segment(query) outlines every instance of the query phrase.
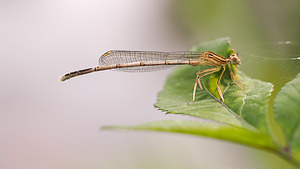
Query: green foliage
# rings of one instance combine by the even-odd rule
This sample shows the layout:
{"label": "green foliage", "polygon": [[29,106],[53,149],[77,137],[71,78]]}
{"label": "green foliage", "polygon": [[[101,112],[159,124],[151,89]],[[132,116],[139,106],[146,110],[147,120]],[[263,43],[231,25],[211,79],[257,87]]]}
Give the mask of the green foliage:
{"label": "green foliage", "polygon": [[145,130],[158,131],[171,132],[189,134],[201,136],[205,136],[215,138],[236,142],[241,144],[245,144],[250,146],[272,150],[276,147],[273,143],[271,139],[267,136],[260,132],[252,131],[245,129],[221,123],[208,121],[201,121],[179,120],[165,120],[163,121],[153,122],[144,124],[137,126],[128,126],[124,127],[110,126],[103,127],[103,129],[118,129]]}
{"label": "green foliage", "polygon": [[[300,91],[300,75],[294,80],[286,85],[278,94],[275,101],[274,112],[276,122],[273,117],[273,112],[268,112],[268,99],[272,90],[272,84],[249,78],[242,73],[238,73],[236,68],[233,69],[238,78],[244,83],[245,93],[232,81],[228,69],[224,74],[220,86],[224,94],[224,103],[219,100],[219,96],[216,87],[216,83],[221,71],[202,78],[203,91],[198,87],[196,94],[196,101],[192,103],[192,94],[197,71],[209,68],[209,66],[186,66],[178,66],[176,70],[168,77],[164,88],[158,95],[158,99],[155,105],[158,109],[165,111],[168,114],[178,114],[192,116],[200,120],[168,120],[144,124],[136,126],[107,126],[102,128],[105,129],[148,130],[153,131],[174,132],[215,138],[238,143],[274,152],[299,167],[300,159],[300,116],[299,112],[300,108],[300,99],[299,95]],[[230,49],[230,41],[226,38],[221,38],[200,44],[191,48],[192,51],[204,52],[205,51],[212,51],[227,58],[234,51]],[[286,139],[287,145],[285,144]]]}
{"label": "green foliage", "polygon": [[277,121],[283,132],[287,143],[287,145],[285,148],[286,153],[290,155],[296,160],[300,163],[300,103],[300,96],[299,98],[300,92],[300,74],[298,74],[296,78],[290,82],[286,84],[278,94],[275,99],[274,110],[274,117],[276,121]]}

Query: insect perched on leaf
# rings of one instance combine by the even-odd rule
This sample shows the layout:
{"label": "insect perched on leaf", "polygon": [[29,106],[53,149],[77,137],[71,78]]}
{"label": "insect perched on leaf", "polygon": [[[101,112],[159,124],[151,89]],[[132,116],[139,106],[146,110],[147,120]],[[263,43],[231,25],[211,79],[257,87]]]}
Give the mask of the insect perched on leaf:
{"label": "insect perched on leaf", "polygon": [[221,90],[219,85],[222,77],[226,69],[226,66],[228,66],[231,78],[244,92],[244,90],[242,87],[236,80],[238,80],[243,86],[243,83],[234,75],[232,70],[231,65],[239,66],[241,62],[237,54],[231,54],[230,58],[226,58],[215,53],[210,51],[204,52],[165,52],[143,51],[129,51],[113,50],[107,52],[100,57],[99,62],[99,66],[92,68],[85,69],[72,72],[66,74],[59,79],[62,81],[64,81],[73,77],[97,71],[112,69],[117,69],[123,71],[128,71],[141,72],[157,70],[164,69],[169,67],[173,65],[190,65],[194,66],[199,65],[209,65],[215,68],[213,68],[200,71],[197,74],[193,92],[193,101],[195,101],[195,98],[197,86],[197,83],[202,90],[200,79],[205,76],[219,71],[223,68],[222,72],[218,79],[217,84],[217,89],[221,99],[224,103],[224,98]]}

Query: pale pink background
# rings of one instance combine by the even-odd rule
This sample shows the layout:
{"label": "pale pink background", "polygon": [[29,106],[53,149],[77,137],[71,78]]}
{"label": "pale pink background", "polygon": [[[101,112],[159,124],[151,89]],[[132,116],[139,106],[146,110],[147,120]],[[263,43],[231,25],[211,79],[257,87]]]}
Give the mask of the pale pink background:
{"label": "pale pink background", "polygon": [[257,151],[243,146],[207,138],[168,133],[117,131],[100,131],[99,128],[104,125],[132,125],[173,118],[152,107],[156,100],[157,92],[161,90],[165,80],[171,70],[147,73],[129,73],[110,71],[95,73],[63,82],[57,80],[63,74],[74,70],[96,66],[99,56],[108,50],[113,49],[174,51],[179,50],[187,50],[192,42],[184,38],[170,20],[170,1],[110,0],[105,1],[95,0],[54,0],[50,1],[42,0],[9,0],[0,2],[0,54],[1,58],[0,67],[1,86],[0,91],[0,169],[80,169],[85,168],[92,169],[107,168],[111,169],[156,168],[227,168],[251,168],[260,166],[247,155]]}

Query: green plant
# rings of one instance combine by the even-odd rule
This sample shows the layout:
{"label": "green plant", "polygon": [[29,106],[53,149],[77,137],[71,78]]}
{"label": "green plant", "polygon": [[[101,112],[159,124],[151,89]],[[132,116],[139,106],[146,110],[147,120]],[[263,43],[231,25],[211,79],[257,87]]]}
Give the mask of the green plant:
{"label": "green plant", "polygon": [[[216,82],[220,74],[216,73],[210,76],[203,78],[202,83],[205,90],[197,90],[195,102],[191,102],[192,98],[192,93],[195,80],[195,76],[198,71],[205,68],[205,66],[179,66],[168,78],[164,88],[158,95],[158,100],[154,107],[169,113],[192,116],[203,120],[168,120],[148,123],[136,126],[106,126],[102,129],[121,129],[146,130],[172,132],[204,136],[221,139],[234,142],[269,151],[277,154],[296,166],[300,168],[300,116],[299,112],[300,108],[299,102],[300,86],[300,75],[286,85],[278,94],[274,101],[274,105],[268,105],[268,99],[272,90],[272,84],[249,78],[244,74],[240,72],[238,76],[245,85],[245,93],[231,80],[229,72],[225,72],[220,86],[224,92],[225,103],[219,101],[216,86]],[[221,38],[214,40],[205,42],[191,48],[191,50],[201,52],[208,51],[212,51],[221,55],[227,57],[233,52],[230,48],[230,42],[228,38]],[[274,106],[274,112],[269,110],[268,106]]]}

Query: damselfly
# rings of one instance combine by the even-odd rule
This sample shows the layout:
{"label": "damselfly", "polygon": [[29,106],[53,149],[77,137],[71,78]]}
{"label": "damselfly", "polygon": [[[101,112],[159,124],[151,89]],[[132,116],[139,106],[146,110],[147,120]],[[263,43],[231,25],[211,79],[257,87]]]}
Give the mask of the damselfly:
{"label": "damselfly", "polygon": [[169,66],[176,65],[190,65],[194,66],[199,65],[209,65],[215,68],[213,68],[204,70],[197,72],[193,92],[193,101],[195,101],[195,97],[196,91],[198,85],[202,89],[200,78],[205,76],[219,71],[223,68],[222,72],[218,79],[217,84],[217,89],[221,99],[224,103],[224,97],[219,85],[222,77],[226,69],[226,66],[228,66],[231,78],[244,92],[244,90],[242,87],[236,80],[238,80],[243,86],[243,83],[234,75],[232,70],[231,65],[239,66],[241,62],[239,58],[236,54],[231,54],[229,58],[226,58],[215,53],[209,51],[201,53],[199,52],[165,52],[143,51],[128,51],[112,50],[114,51],[109,51],[102,55],[99,60],[99,66],[92,68],[85,69],[72,72],[66,74],[59,79],[62,81],[64,81],[73,77],[97,71],[112,69],[117,69],[123,71],[128,71],[141,72],[150,71],[168,68]]}

